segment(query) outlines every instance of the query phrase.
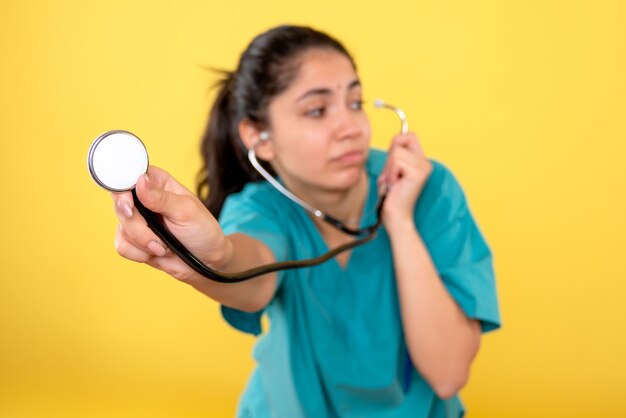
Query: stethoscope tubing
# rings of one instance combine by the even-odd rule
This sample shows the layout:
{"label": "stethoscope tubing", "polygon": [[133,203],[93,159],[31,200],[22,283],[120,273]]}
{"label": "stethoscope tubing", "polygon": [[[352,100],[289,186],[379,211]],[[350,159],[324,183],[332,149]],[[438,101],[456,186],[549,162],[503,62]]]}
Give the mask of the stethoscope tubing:
{"label": "stethoscope tubing", "polygon": [[[162,217],[144,206],[138,197],[134,187],[131,191],[135,207],[144,218],[149,228],[166,244],[168,248],[197,273],[213,281],[227,284],[240,283],[267,274],[290,269],[312,267],[320,264],[347,250],[351,249],[372,240],[376,235],[378,229],[382,224],[381,212],[386,196],[385,192],[379,199],[376,206],[377,222],[371,226],[355,229],[345,226],[343,222],[311,206],[294,195],[285,188],[263,168],[256,158],[255,151],[257,143],[248,151],[248,157],[251,163],[263,177],[285,196],[315,216],[323,220],[342,232],[357,237],[356,239],[337,247],[318,257],[304,260],[297,260],[277,262],[234,273],[219,272],[206,265],[186,248],[168,229],[164,223]],[[402,124],[401,132],[405,135],[408,131],[408,124],[405,114],[401,109],[388,105],[381,101],[377,101],[376,107],[384,107],[394,110],[401,120]],[[95,181],[103,187],[111,190],[99,180],[93,168],[89,165],[90,172]],[[98,138],[89,153],[88,161],[91,161],[93,151],[97,143],[111,133],[107,133]],[[122,133],[130,133],[126,131],[114,131]]]}
{"label": "stethoscope tubing", "polygon": [[169,249],[179,257],[189,266],[198,273],[207,278],[220,283],[237,283],[249,280],[265,274],[291,269],[316,266],[328,260],[345,251],[372,240],[376,235],[376,229],[380,224],[380,220],[371,232],[363,237],[339,246],[320,256],[312,259],[277,262],[261,266],[240,272],[232,273],[219,272],[207,266],[189,251],[184,246],[167,228],[163,222],[161,216],[145,207],[137,197],[136,190],[131,190],[135,206],[138,211],[145,219],[149,228],[167,245]]}

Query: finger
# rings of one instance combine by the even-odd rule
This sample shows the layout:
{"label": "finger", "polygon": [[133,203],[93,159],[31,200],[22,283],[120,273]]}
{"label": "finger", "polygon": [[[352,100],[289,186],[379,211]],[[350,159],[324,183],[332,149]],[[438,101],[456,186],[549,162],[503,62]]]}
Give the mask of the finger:
{"label": "finger", "polygon": [[395,184],[397,181],[403,177],[404,169],[401,164],[400,165],[397,161],[391,168],[390,166],[390,181],[389,181],[391,185]]}
{"label": "finger", "polygon": [[191,191],[180,183],[171,175],[166,171],[162,169],[155,166],[150,166],[146,174],[146,175],[151,182],[158,187],[168,191],[180,195],[196,196]]}
{"label": "finger", "polygon": [[391,184],[397,180],[398,176],[398,165],[404,160],[412,157],[412,153],[406,149],[401,147],[400,141],[396,141],[396,146],[388,156],[385,167],[384,172],[382,176],[387,183]]}
{"label": "finger", "polygon": [[391,146],[388,151],[388,155],[386,164],[381,173],[380,177],[388,181],[390,174],[389,165],[389,161],[394,158],[397,152],[401,152],[401,150],[406,149],[418,154],[423,154],[423,151],[420,145],[416,135],[413,133],[409,133],[405,135],[400,134],[395,136],[392,140]]}
{"label": "finger", "polygon": [[119,199],[115,200],[114,207],[114,212],[117,217],[118,221],[122,224],[128,222],[133,219],[134,214],[133,207],[124,197]]}
{"label": "finger", "polygon": [[115,248],[119,255],[123,257],[132,261],[144,263],[148,262],[153,256],[132,244],[131,242],[125,239],[119,228],[115,238],[114,243]]}
{"label": "finger", "polygon": [[131,209],[125,196],[117,196],[113,198],[115,202],[114,210],[119,222],[118,230],[124,237],[127,240],[135,246],[140,248],[145,252],[149,252],[155,255],[160,256],[164,255],[168,249],[154,233],[148,228],[145,220],[138,212]]}
{"label": "finger", "polygon": [[[432,169],[432,165],[429,159],[424,156],[416,155],[412,152],[406,149],[405,149],[395,155],[394,161],[395,173],[399,170],[401,174],[401,177],[406,177],[415,178],[422,177],[422,173],[429,173]],[[394,179],[398,178],[397,174]]]}
{"label": "finger", "polygon": [[393,158],[390,161],[388,179],[390,184],[394,184],[400,179],[406,177],[412,177],[419,170],[420,158],[410,151],[406,149],[398,148],[394,154]]}
{"label": "finger", "polygon": [[121,216],[128,218],[131,218],[133,214],[133,209],[134,205],[132,196],[130,192],[112,192],[111,196],[115,204],[115,210],[118,217]]}
{"label": "finger", "polygon": [[175,222],[182,223],[189,219],[199,209],[204,208],[199,200],[185,188],[168,175],[162,175],[163,171],[152,170],[146,175],[141,176],[138,181],[136,187],[136,193],[141,202],[149,209],[154,212],[162,214],[169,219]]}
{"label": "finger", "polygon": [[387,159],[383,168],[379,176],[378,181],[380,183],[388,183],[389,179],[389,171],[390,161],[394,154],[394,149],[397,145],[398,137],[403,135],[398,135],[393,137],[390,145],[387,151]]}
{"label": "finger", "polygon": [[405,160],[398,161],[392,170],[392,180],[389,184],[394,185],[400,182],[404,182],[405,180],[410,183],[420,184],[423,185],[427,181],[431,174],[433,169],[432,163],[428,159],[424,159],[416,164]]}
{"label": "finger", "polygon": [[137,213],[132,220],[125,219],[121,221],[118,227],[120,233],[124,240],[129,241],[131,244],[145,252],[153,254],[157,256],[162,256],[166,254],[167,250],[165,245],[161,241],[147,225],[144,219]]}
{"label": "finger", "polygon": [[173,256],[159,257],[153,257],[146,263],[149,265],[164,272],[177,279],[184,282],[190,283],[199,276],[197,273],[176,256],[172,255]]}
{"label": "finger", "polygon": [[382,184],[386,182],[386,171],[387,165],[385,165],[381,171],[377,179],[377,183],[378,185]]}
{"label": "finger", "polygon": [[394,148],[398,147],[399,148],[403,148],[408,149],[416,153],[424,154],[422,147],[417,137],[414,133],[410,133],[406,135],[399,135],[394,138],[393,143]]}

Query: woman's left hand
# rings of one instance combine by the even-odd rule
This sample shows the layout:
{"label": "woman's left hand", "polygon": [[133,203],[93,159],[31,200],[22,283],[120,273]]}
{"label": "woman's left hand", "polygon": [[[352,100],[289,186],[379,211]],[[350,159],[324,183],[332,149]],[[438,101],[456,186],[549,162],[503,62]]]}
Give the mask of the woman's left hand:
{"label": "woman's left hand", "polygon": [[399,135],[393,138],[384,169],[378,179],[379,192],[384,192],[386,187],[388,190],[382,213],[383,222],[389,229],[393,226],[406,224],[407,219],[413,222],[413,215],[416,201],[433,169],[432,162],[425,156],[417,137],[413,132],[405,135]]}

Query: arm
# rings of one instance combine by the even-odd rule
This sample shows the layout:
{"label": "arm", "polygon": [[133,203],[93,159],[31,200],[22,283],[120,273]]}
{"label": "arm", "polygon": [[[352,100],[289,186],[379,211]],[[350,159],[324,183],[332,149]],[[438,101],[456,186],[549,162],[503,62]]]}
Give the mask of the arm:
{"label": "arm", "polygon": [[[194,272],[194,275],[184,281],[199,291],[224,305],[247,312],[255,312],[264,308],[270,301],[273,296],[277,280],[277,273],[270,273],[244,282],[229,284],[225,284],[212,281]],[[243,271],[261,265],[275,263],[275,258],[271,250],[263,243],[244,234],[234,234],[226,237],[227,246],[226,257],[220,262],[213,265],[214,269],[225,273]]]}
{"label": "arm", "polygon": [[471,363],[479,347],[481,331],[478,321],[468,319],[445,287],[435,267],[428,251],[414,224],[413,215],[416,201],[433,169],[432,164],[425,156],[415,134],[394,137],[385,167],[379,179],[380,187],[386,184],[389,188],[383,212],[383,221],[390,237],[395,267],[402,323],[408,350],[413,363],[440,398],[452,397],[466,383]]}
{"label": "arm", "polygon": [[[261,242],[242,234],[224,235],[217,221],[198,199],[187,189],[162,170],[150,166],[149,176],[142,176],[137,182],[136,191],[143,204],[149,209],[162,215],[168,228],[189,250],[206,264],[219,271],[230,272],[241,271],[262,264],[271,263],[275,260],[272,251]],[[252,312],[262,309],[272,298],[278,276],[274,273],[241,283],[225,284],[214,282],[198,274],[164,246],[159,239],[147,226],[145,221],[133,207],[130,192],[112,194],[119,223],[115,240],[115,247],[120,255],[133,261],[145,263],[169,274],[179,280],[186,283],[222,304],[245,311]]]}
{"label": "arm", "polygon": [[412,362],[441,398],[448,398],[457,393],[466,383],[471,363],[478,351],[481,333],[479,322],[468,318],[453,299],[444,286],[412,219],[405,223],[397,223],[397,230],[389,231],[392,246],[403,328],[408,349]]}

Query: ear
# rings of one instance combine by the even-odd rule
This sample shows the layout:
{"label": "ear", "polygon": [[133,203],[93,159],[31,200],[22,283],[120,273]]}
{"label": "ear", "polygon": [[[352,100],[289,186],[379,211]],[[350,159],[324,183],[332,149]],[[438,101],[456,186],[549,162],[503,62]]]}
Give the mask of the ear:
{"label": "ear", "polygon": [[246,148],[249,149],[256,145],[255,151],[257,158],[267,161],[269,161],[274,158],[273,144],[271,139],[262,141],[260,139],[260,135],[263,130],[256,124],[247,119],[243,119],[239,124],[238,128],[240,137]]}

